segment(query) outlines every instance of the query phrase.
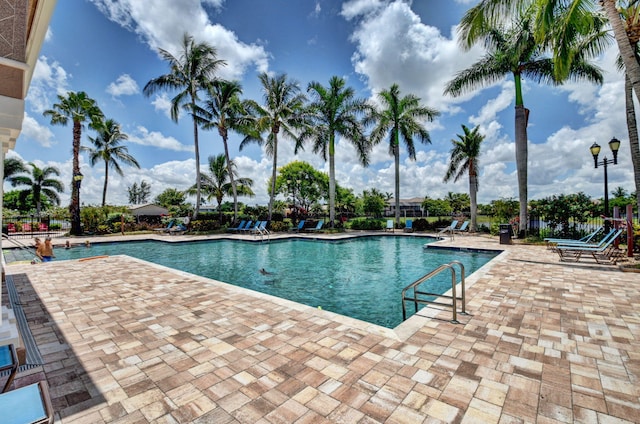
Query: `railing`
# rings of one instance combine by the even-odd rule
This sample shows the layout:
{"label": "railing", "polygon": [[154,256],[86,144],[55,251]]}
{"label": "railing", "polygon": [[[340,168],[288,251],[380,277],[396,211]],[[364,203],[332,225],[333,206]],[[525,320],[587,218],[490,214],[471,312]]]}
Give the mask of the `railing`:
{"label": "railing", "polygon": [[[2,234],[2,239],[12,244],[16,247],[21,251],[26,253],[32,257],[35,253],[36,254],[34,246],[29,246],[16,239],[12,238],[5,234]],[[33,259],[33,261],[40,261],[36,255]]]}
{"label": "railing", "polygon": [[9,236],[12,239],[27,239],[37,237],[50,237],[54,238],[63,236],[70,229],[70,222],[50,216],[44,216],[38,217],[34,215],[28,215],[26,216],[21,216],[3,217],[2,233]]}
{"label": "railing", "polygon": [[[465,276],[464,265],[459,261],[453,261],[449,263],[441,265],[437,268],[427,274],[404,288],[402,292],[402,301],[403,321],[407,319],[406,308],[405,301],[413,301],[416,313],[418,310],[418,304],[433,305],[443,306],[452,308],[453,317],[451,323],[460,323],[457,319],[457,301],[461,300],[461,314],[466,315],[465,304]],[[451,279],[452,283],[451,296],[442,294],[419,291],[418,286],[435,276],[448,269],[451,271]],[[461,297],[456,297],[456,289],[457,283],[454,265],[460,266],[461,280]],[[432,301],[417,297],[419,296],[432,296],[437,298],[452,299],[452,304],[432,300]],[[413,289],[413,297],[408,297],[407,292]]]}

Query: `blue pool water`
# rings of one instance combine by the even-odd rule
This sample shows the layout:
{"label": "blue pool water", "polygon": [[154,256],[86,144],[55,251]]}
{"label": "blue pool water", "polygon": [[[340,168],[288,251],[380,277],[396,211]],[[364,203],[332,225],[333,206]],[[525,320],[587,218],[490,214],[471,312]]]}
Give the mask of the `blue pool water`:
{"label": "blue pool water", "polygon": [[[272,295],[373,323],[389,328],[395,328],[402,320],[401,290],[406,286],[439,266],[455,259],[464,263],[467,276],[495,257],[496,253],[454,251],[437,249],[423,249],[423,244],[436,241],[432,238],[383,236],[356,238],[344,241],[301,240],[297,239],[264,243],[231,240],[173,243],[151,241],[118,243],[97,243],[88,248],[81,246],[68,249],[56,248],[56,260],[75,259],[91,256],[123,254]],[[429,292],[443,293],[451,288],[451,273],[445,272],[432,280]],[[271,274],[265,275],[259,272],[262,267]]]}

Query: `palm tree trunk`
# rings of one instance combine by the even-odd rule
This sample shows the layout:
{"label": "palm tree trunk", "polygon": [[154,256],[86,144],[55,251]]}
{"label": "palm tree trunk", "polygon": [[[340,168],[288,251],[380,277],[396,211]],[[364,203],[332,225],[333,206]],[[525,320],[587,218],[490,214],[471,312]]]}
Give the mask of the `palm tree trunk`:
{"label": "palm tree trunk", "polygon": [[469,232],[473,233],[477,231],[477,190],[478,188],[476,170],[472,163],[469,170],[469,183],[470,205],[470,225]]}
{"label": "palm tree trunk", "polygon": [[335,212],[335,183],[336,185],[335,176],[335,134],[330,134],[329,147],[329,219],[331,228],[334,228]]}
{"label": "palm tree trunk", "polygon": [[640,64],[637,59],[634,49],[630,41],[619,13],[617,9],[615,0],[600,0],[600,3],[604,10],[611,26],[628,76],[632,84],[633,90],[636,93],[636,97],[640,98]]}
{"label": "palm tree trunk", "polygon": [[[198,131],[197,124],[195,119],[193,119],[194,143],[195,156],[196,168],[196,203],[194,213],[192,218],[195,219],[197,218],[199,211],[200,204],[201,198],[201,187],[200,164],[199,152]],[[193,104],[195,105],[195,101]]]}
{"label": "palm tree trunk", "polygon": [[625,98],[626,108],[627,124],[631,156],[634,172],[634,176],[638,211],[640,211],[640,145],[634,104],[633,99],[633,89],[629,78],[626,74],[625,79]]}
{"label": "palm tree trunk", "polygon": [[105,178],[103,190],[102,203],[102,207],[104,208],[106,204],[106,199],[108,180],[108,168],[109,170],[108,162],[105,161]]}
{"label": "palm tree trunk", "polygon": [[519,232],[518,237],[524,237],[526,233],[527,225],[528,188],[527,184],[528,148],[527,132],[528,110],[522,105],[516,105],[515,110],[515,151],[518,182],[519,201],[520,205],[519,210]]}
{"label": "palm tree trunk", "polygon": [[[269,202],[268,213],[268,219],[271,220],[272,218],[274,198],[275,198],[277,171],[277,151],[278,143],[277,132],[273,133],[272,131],[273,137],[273,164],[272,169],[271,190]],[[297,210],[296,215],[297,217]]]}
{"label": "palm tree trunk", "polygon": [[[72,178],[72,187],[71,200],[69,208],[71,219],[71,224],[70,235],[81,235],[82,233],[80,215],[80,181],[76,181]],[[79,157],[81,134],[81,123],[78,121],[73,121],[73,142],[72,151],[73,159],[72,157],[73,176],[80,175]]]}
{"label": "palm tree trunk", "polygon": [[[227,138],[228,138],[226,131],[223,135],[222,135],[225,153],[225,157],[227,165],[227,169],[232,187],[233,196],[234,200],[234,222],[236,221],[238,213],[237,190],[233,173],[233,170],[231,166],[229,151],[228,146],[228,142]],[[220,217],[223,215],[221,213]]]}
{"label": "palm tree trunk", "polygon": [[399,135],[397,131],[395,131],[394,138],[394,152],[395,174],[395,215],[396,227],[399,228],[400,224],[400,174],[399,169],[400,165],[399,146],[399,141],[398,139]]}

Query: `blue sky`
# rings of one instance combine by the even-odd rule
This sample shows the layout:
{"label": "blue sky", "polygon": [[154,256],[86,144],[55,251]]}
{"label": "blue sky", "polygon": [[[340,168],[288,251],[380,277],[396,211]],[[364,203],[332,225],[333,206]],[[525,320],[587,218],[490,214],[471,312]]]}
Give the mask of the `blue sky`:
{"label": "blue sky", "polygon": [[[158,47],[177,53],[184,31],[216,47],[220,58],[228,61],[220,76],[241,81],[246,99],[263,100],[257,76],[261,72],[286,73],[304,88],[314,80],[326,85],[332,75],[343,76],[362,98],[375,98],[375,93],[397,82],[403,94],[414,93],[428,106],[438,109],[442,115],[428,126],[432,144],[417,144],[417,161],[408,160],[404,151],[401,158],[401,197],[443,197],[449,192],[468,192],[468,180],[443,184],[452,139],[462,132],[461,125],[478,126],[486,137],[482,147],[479,202],[487,203],[496,198],[517,198],[513,135],[514,93],[512,80],[508,78],[492,86],[454,99],[443,94],[443,88],[456,72],[469,66],[483,54],[479,46],[466,53],[459,48],[455,28],[461,16],[476,1],[296,0],[152,0],[62,0],[57,4],[27,98],[23,131],[10,155],[38,164],[57,166],[67,187],[71,177],[71,127],[51,126],[41,113],[57,101],[56,94],[82,90],[96,100],[107,117],[118,121],[130,138],[126,145],[141,165],[141,169],[126,167],[124,178],[110,172],[107,203],[127,204],[127,187],[144,180],[151,184],[152,198],[167,188],[185,189],[195,182],[192,125],[189,116],[182,115],[176,125],[168,116],[170,93],[145,97],[141,91],[149,80],[168,72],[168,66],[157,54]],[[609,168],[609,187],[635,191],[624,114],[623,80],[613,64],[616,52],[614,47],[598,61],[606,74],[602,87],[580,82],[552,88],[524,81],[524,103],[531,111],[529,126],[529,198],[536,199],[555,194],[583,191],[594,197],[603,196],[603,172],[594,169],[588,146],[597,141],[610,158],[607,142],[614,136],[622,140],[619,165]],[[362,169],[350,144],[338,141],[336,156],[337,183],[352,188],[356,194],[372,187],[394,193],[393,161],[384,142],[372,150],[370,167]],[[256,197],[240,199],[250,205],[268,203],[266,184],[273,163],[257,145],[238,152],[239,137],[231,136],[232,154],[241,176],[253,178]],[[104,165],[90,166],[85,155],[80,161],[84,176],[81,197],[82,204],[100,204],[104,177]],[[279,144],[279,167],[293,160],[303,160],[328,173],[328,164],[309,149],[294,156],[292,142],[285,139]],[[222,153],[222,143],[216,131],[200,131],[201,165],[205,171],[208,156]],[[82,143],[88,145],[93,132],[85,129]],[[68,204],[69,189],[61,197],[62,205]]]}

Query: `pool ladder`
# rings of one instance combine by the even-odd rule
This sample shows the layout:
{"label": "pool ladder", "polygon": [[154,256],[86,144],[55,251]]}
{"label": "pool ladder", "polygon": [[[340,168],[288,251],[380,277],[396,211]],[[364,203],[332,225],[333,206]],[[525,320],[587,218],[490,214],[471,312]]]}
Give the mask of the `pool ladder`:
{"label": "pool ladder", "polygon": [[[452,308],[453,317],[451,321],[453,323],[458,324],[457,315],[457,301],[461,301],[461,314],[466,316],[465,305],[465,274],[464,265],[458,260],[440,266],[409,285],[404,288],[402,292],[402,303],[403,321],[407,319],[406,305],[405,302],[410,301],[414,303],[415,312],[418,312],[418,304],[435,305]],[[451,295],[446,295],[420,291],[418,286],[447,269],[451,271]],[[461,282],[461,297],[456,297],[457,282],[456,277],[456,272],[454,265],[460,266]],[[421,298],[418,296],[435,296],[437,300],[432,301]],[[446,303],[439,300],[442,299],[450,299],[452,303]],[[412,289],[413,297],[408,295]]]}

